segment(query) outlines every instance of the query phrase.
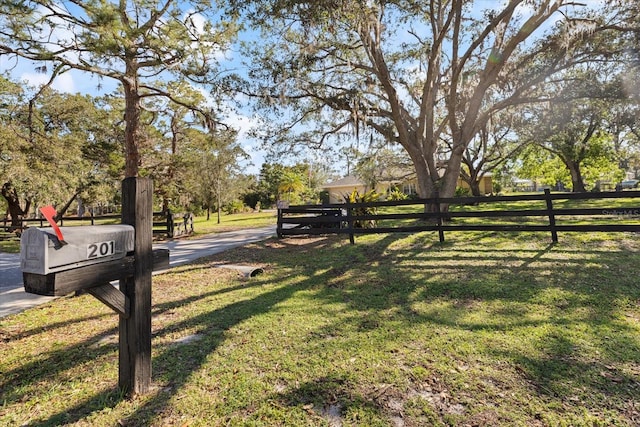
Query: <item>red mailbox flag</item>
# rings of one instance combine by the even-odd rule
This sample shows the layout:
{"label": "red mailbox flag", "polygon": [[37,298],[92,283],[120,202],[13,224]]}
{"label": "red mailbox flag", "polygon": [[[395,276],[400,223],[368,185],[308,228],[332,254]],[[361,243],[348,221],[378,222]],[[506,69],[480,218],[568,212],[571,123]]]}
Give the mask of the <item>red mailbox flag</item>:
{"label": "red mailbox flag", "polygon": [[54,230],[61,244],[67,244],[64,240],[63,235],[55,220],[57,213],[54,207],[50,205],[39,208],[40,210]]}

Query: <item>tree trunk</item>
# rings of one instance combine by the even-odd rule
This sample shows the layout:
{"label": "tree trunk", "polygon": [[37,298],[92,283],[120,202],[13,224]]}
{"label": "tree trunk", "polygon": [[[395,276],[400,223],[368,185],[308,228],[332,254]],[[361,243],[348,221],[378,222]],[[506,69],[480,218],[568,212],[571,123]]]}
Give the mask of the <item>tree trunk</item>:
{"label": "tree trunk", "polygon": [[61,209],[57,211],[56,216],[56,220],[58,220],[62,217],[63,217],[73,202],[78,196],[80,193],[80,191],[76,191],[74,194]]}
{"label": "tree trunk", "polygon": [[571,176],[572,184],[572,192],[587,192],[585,187],[583,178],[581,175],[579,164],[572,162],[565,162],[568,168]]}
{"label": "tree trunk", "polygon": [[472,195],[477,197],[481,196],[480,186],[480,182],[477,180],[472,179],[468,182]]}
{"label": "tree trunk", "polygon": [[16,190],[10,182],[6,182],[2,187],[1,192],[7,203],[8,212],[11,217],[11,230],[19,230],[22,226],[22,218],[25,214],[25,211],[20,207],[19,198]]}
{"label": "tree trunk", "polygon": [[216,188],[217,188],[216,192],[217,202],[217,224],[221,224],[221,189],[220,180],[218,179],[216,183]]}
{"label": "tree trunk", "polygon": [[443,182],[440,191],[440,197],[454,197],[460,173],[462,161],[463,150],[461,149],[456,150],[454,149],[451,154],[449,159],[447,165],[442,181]]}
{"label": "tree trunk", "polygon": [[417,186],[417,193],[420,198],[428,198],[433,196],[437,189],[436,182],[437,184],[437,176],[434,178],[427,159],[429,155],[424,153],[414,147],[419,145],[417,144],[413,145],[403,144],[404,147],[408,152],[414,166],[416,174]]}
{"label": "tree trunk", "polygon": [[417,178],[417,188],[418,196],[422,198],[427,198],[431,197],[435,194],[436,190],[436,186],[432,178],[430,172],[423,166],[425,165],[416,164],[415,167]]}
{"label": "tree trunk", "polygon": [[140,140],[139,136],[140,130],[141,103],[138,89],[137,72],[132,64],[127,63],[126,77],[122,80],[125,99],[125,112],[124,116],[125,122],[125,178],[130,177],[137,177],[140,164],[139,146]]}

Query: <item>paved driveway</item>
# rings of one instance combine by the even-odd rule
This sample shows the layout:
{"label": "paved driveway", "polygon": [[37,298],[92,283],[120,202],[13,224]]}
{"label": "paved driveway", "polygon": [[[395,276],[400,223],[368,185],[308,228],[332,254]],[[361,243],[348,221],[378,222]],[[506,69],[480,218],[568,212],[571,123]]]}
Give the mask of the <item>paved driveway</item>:
{"label": "paved driveway", "polygon": [[22,275],[19,268],[20,258],[20,254],[14,254],[0,253],[0,293],[8,289],[22,286]]}
{"label": "paved driveway", "polygon": [[[254,229],[245,229],[236,231],[214,234],[191,240],[175,240],[154,244],[154,248],[170,249],[170,267],[189,263],[199,258],[218,253],[231,248],[266,239],[275,236],[276,226]],[[0,318],[38,305],[51,300],[56,297],[48,297],[31,294],[24,292],[20,267],[20,255],[0,253]]]}

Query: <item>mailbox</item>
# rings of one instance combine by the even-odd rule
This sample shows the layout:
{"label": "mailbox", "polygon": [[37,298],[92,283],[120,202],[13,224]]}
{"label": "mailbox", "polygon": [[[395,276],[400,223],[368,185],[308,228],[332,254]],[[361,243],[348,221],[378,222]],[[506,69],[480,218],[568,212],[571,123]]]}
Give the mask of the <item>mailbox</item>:
{"label": "mailbox", "polygon": [[26,228],[21,237],[21,268],[24,273],[43,275],[124,258],[129,253],[134,250],[134,227],[127,225],[100,225],[95,226],[61,227],[60,230],[64,237],[64,242],[60,242],[52,228]]}

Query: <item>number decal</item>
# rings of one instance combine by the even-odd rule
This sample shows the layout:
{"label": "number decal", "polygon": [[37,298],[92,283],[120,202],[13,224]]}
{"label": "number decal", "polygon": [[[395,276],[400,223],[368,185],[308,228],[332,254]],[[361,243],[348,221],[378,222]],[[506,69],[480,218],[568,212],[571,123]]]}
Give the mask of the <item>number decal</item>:
{"label": "number decal", "polygon": [[92,243],[87,246],[87,259],[93,259],[108,256],[115,254],[115,241],[108,241],[106,242],[100,242]]}
{"label": "number decal", "polygon": [[87,259],[96,258],[97,256],[97,245],[95,244],[92,244],[88,245],[88,250]]}

